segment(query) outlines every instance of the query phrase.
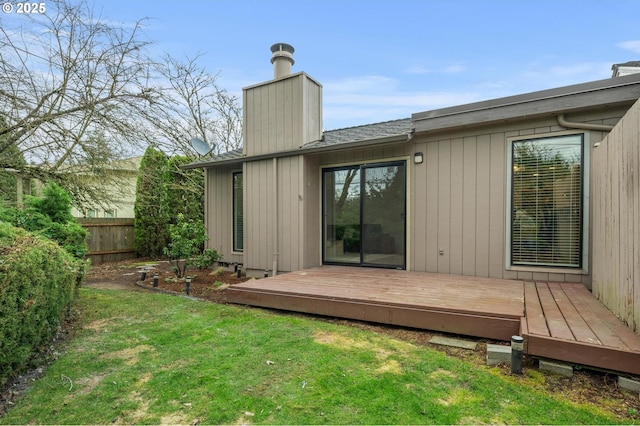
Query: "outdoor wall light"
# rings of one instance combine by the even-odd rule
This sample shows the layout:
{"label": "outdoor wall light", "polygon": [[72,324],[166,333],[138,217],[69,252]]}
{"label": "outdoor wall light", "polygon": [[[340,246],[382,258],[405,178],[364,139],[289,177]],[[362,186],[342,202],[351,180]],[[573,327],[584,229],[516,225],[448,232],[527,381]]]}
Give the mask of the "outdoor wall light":
{"label": "outdoor wall light", "polygon": [[415,164],[419,164],[423,163],[424,158],[422,152],[416,152],[414,155],[414,162]]}

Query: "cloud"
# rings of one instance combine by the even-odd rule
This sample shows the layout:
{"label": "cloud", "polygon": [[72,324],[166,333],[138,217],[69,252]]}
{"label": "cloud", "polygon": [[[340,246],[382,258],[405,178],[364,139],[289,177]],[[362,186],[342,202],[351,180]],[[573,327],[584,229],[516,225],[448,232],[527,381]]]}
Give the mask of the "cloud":
{"label": "cloud", "polygon": [[398,86],[398,81],[395,79],[383,76],[371,75],[354,77],[332,81],[323,84],[324,90],[326,92],[339,93],[347,93],[352,94],[372,91],[376,93],[392,91]]}
{"label": "cloud", "polygon": [[616,45],[619,47],[626,50],[629,50],[635,53],[640,53],[640,40],[630,40],[632,41],[627,41],[619,43]]}
{"label": "cloud", "polygon": [[474,92],[422,91],[413,91],[399,90],[400,82],[396,79],[383,76],[376,76],[369,75],[331,81],[323,85],[324,117],[325,128],[334,129],[410,117],[412,113],[472,102],[479,100],[479,94]]}
{"label": "cloud", "polygon": [[466,66],[459,64],[453,64],[440,68],[427,68],[420,66],[415,66],[408,68],[405,72],[408,74],[416,75],[435,74],[458,74],[468,70]]}

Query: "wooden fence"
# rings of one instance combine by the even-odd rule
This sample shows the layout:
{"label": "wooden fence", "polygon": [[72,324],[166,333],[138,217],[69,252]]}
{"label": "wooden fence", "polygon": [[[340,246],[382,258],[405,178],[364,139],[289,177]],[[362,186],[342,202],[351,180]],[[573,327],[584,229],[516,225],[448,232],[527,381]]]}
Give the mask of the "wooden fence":
{"label": "wooden fence", "polygon": [[592,154],[592,225],[593,229],[592,254],[593,263],[592,280],[593,294],[618,317],[640,335],[640,148],[638,142],[640,131],[640,101],[638,101],[599,145],[591,149]]}
{"label": "wooden fence", "polygon": [[89,252],[88,257],[91,259],[92,265],[98,265],[105,262],[110,262],[136,258],[134,247],[134,219],[130,218],[120,219],[83,218],[78,220],[82,226],[89,231],[90,235],[88,242]]}

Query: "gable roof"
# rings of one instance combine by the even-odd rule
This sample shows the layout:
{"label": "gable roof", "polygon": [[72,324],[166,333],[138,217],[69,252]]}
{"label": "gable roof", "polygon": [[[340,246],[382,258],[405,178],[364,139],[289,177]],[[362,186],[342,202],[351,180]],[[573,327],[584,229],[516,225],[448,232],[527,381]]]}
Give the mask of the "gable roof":
{"label": "gable roof", "polygon": [[257,160],[268,158],[317,153],[318,152],[367,146],[393,142],[404,142],[412,132],[413,126],[410,118],[403,119],[327,131],[323,132],[322,139],[303,145],[299,149],[248,157],[244,156],[241,149],[230,151],[210,158],[202,159],[184,166],[185,169],[236,164],[246,161]]}
{"label": "gable roof", "polygon": [[304,145],[303,148],[310,148],[325,147],[348,144],[360,141],[377,139],[397,136],[402,135],[407,135],[411,132],[413,125],[410,118],[396,120],[377,123],[327,131],[323,132],[323,136],[321,140]]}

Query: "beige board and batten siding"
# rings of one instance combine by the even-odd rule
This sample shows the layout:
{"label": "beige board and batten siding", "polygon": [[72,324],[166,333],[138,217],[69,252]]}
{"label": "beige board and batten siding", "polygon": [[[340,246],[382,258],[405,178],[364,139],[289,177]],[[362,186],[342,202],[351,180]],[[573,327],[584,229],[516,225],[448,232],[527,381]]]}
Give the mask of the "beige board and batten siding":
{"label": "beige board and batten siding", "polygon": [[593,294],[617,316],[633,329],[636,333],[640,333],[640,101],[637,101],[598,146],[592,148],[592,179],[593,275]]}
{"label": "beige board and batten siding", "polygon": [[[277,253],[277,272],[295,271],[311,266],[305,262],[305,254],[307,250],[305,239],[309,237],[305,225],[306,216],[304,207],[305,193],[305,162],[302,156],[286,157],[247,162],[245,166],[244,184],[245,188],[245,268],[253,275],[259,275],[262,270],[273,270],[274,257]],[[274,174],[274,164],[277,168],[277,178]]]}
{"label": "beige board and batten siding", "polygon": [[243,153],[248,156],[255,156],[292,150],[300,148],[304,144],[320,140],[322,136],[322,122],[321,118],[322,98],[322,89],[321,85],[304,73],[298,73],[283,78],[248,87],[243,89],[244,120],[243,127],[245,145]]}
{"label": "beige board and batten siding", "polygon": [[[424,162],[413,167],[411,187],[413,192],[410,250],[412,269],[416,271],[498,278],[566,282],[582,282],[586,287],[591,287],[591,277],[587,274],[565,273],[536,268],[514,270],[506,266],[506,245],[508,144],[511,139],[529,136],[538,137],[566,133],[567,129],[560,127],[554,117],[539,119],[489,126],[474,130],[460,130],[416,137],[414,152],[424,152]],[[609,124],[618,120],[625,110],[611,110],[604,113],[585,113],[571,116],[574,121]],[[602,138],[602,132],[589,132],[588,140],[595,143]]]}
{"label": "beige board and batten siding", "polygon": [[205,194],[207,194],[205,208],[205,227],[207,228],[209,240],[206,243],[207,248],[215,248],[223,256],[221,261],[232,263],[243,263],[243,253],[233,252],[233,172],[243,171],[241,165],[236,166],[209,168],[206,169]]}

